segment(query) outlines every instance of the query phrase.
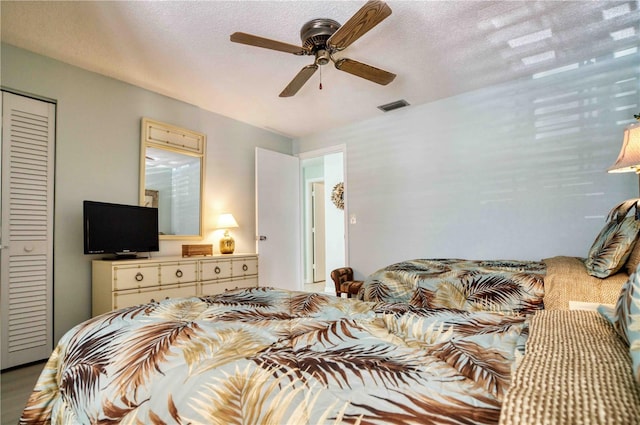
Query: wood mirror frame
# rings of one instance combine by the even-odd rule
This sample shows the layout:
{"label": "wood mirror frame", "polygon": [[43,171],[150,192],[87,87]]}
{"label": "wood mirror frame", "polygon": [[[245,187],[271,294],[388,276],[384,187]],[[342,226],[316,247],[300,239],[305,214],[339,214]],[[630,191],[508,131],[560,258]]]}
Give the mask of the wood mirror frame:
{"label": "wood mirror frame", "polygon": [[[139,199],[140,205],[159,208],[159,238],[166,240],[188,240],[203,239],[203,203],[206,135],[143,117],[141,133],[140,178],[140,192]],[[180,179],[180,184],[175,183]]]}

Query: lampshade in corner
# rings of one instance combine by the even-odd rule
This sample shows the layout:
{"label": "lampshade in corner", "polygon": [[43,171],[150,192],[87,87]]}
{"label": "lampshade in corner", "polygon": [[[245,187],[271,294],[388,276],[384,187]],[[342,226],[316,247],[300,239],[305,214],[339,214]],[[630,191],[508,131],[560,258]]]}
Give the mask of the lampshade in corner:
{"label": "lampshade in corner", "polygon": [[627,126],[624,132],[622,148],[615,163],[607,170],[610,173],[635,172],[640,174],[640,122]]}

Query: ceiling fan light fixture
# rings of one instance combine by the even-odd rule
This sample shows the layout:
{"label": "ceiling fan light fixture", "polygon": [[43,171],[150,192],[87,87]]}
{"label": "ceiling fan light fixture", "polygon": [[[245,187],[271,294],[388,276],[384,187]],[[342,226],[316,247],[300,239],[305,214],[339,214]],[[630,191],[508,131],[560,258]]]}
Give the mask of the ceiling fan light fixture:
{"label": "ceiling fan light fixture", "polygon": [[410,105],[406,100],[402,99],[400,100],[399,100],[382,105],[376,107],[386,113],[396,109],[402,108]]}
{"label": "ceiling fan light fixture", "polygon": [[330,62],[331,59],[330,54],[327,50],[323,49],[321,49],[316,52],[316,59],[315,63],[318,65],[325,65]]}

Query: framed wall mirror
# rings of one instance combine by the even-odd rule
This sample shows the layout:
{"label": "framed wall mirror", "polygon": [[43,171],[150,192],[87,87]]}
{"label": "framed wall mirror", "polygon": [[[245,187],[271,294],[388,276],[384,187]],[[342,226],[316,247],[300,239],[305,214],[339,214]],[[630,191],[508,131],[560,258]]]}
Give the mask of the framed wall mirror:
{"label": "framed wall mirror", "polygon": [[141,137],[140,184],[140,205],[158,208],[159,220],[159,239],[201,239],[203,235],[204,158],[206,139],[206,135],[143,117]]}

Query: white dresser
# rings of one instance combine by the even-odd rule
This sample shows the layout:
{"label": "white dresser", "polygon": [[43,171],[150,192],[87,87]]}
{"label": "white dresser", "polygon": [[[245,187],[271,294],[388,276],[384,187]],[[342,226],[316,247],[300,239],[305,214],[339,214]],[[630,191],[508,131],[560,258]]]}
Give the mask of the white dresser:
{"label": "white dresser", "polygon": [[92,260],[92,317],[116,309],[169,298],[181,297],[215,295],[231,289],[246,287],[258,287],[258,261],[257,254],[232,254],[192,258],[174,257],[160,257],[148,259],[120,260],[116,261],[106,260]]}

